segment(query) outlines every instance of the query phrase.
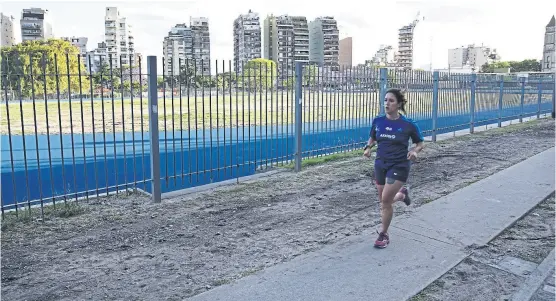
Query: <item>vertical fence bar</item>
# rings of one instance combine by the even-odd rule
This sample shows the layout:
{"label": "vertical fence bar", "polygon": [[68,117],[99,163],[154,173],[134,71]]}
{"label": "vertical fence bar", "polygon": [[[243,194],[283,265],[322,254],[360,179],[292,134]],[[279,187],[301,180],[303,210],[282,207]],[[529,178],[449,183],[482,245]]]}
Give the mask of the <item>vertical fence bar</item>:
{"label": "vertical fence bar", "polygon": [[[73,126],[73,113],[71,93],[71,76],[69,59],[69,55],[67,52],[65,56],[66,62],[67,80],[68,84],[67,91],[68,94],[70,127],[70,135],[72,151],[72,169],[74,189],[74,193],[76,202],[78,201],[77,178],[76,172],[75,149],[74,135]],[[39,180],[40,178],[40,169],[39,171]],[[34,101],[34,95],[33,97],[33,103]],[[79,65],[79,59],[78,62]],[[38,157],[38,152],[37,155]],[[42,202],[41,205],[42,207]]]}
{"label": "vertical fence bar", "polygon": [[298,172],[301,170],[302,150],[302,87],[302,65],[300,62],[296,62],[295,71],[295,171]]}
{"label": "vertical fence bar", "polygon": [[438,101],[439,79],[439,72],[434,70],[433,75],[433,89],[432,110],[432,141],[436,143],[437,137],[437,130],[438,126],[437,122],[438,108]]}
{"label": "vertical fence bar", "polygon": [[[16,218],[19,216],[19,207],[17,199],[17,186],[15,180],[14,157],[13,152],[13,148],[10,112],[10,107],[8,99],[8,87],[10,78],[6,73],[4,81],[4,91],[6,110],[6,119],[8,134],[8,138],[10,153],[10,162],[12,183],[13,195],[13,199]],[[2,208],[2,217],[4,217],[4,198],[1,198]],[[7,60],[7,58],[3,58],[3,62]],[[54,189],[52,189],[52,193],[54,196]],[[50,152],[50,142],[48,146]],[[53,183],[51,175],[51,184]],[[45,107],[46,113],[48,109]],[[48,121],[48,114],[46,118]],[[52,171],[52,168],[49,169]]]}
{"label": "vertical fence bar", "polygon": [[[126,138],[126,130],[125,126],[126,122],[124,98],[124,92],[125,94],[124,85],[124,72],[122,58],[120,55],[119,70],[120,79],[121,101],[122,131],[123,156],[124,174],[123,173],[124,178],[123,186],[126,192],[128,188],[128,182],[127,178],[128,172],[127,161]],[[132,65],[129,66],[131,72]],[[133,106],[131,106],[131,110],[133,110]],[[114,145],[116,145],[116,141],[114,141]],[[116,153],[114,157],[117,157]],[[118,179],[118,176],[115,177]],[[131,75],[130,78],[131,80]]]}
{"label": "vertical fence bar", "polygon": [[538,89],[538,104],[537,115],[537,119],[541,118],[540,117],[541,112],[542,94],[542,78],[539,78]]}
{"label": "vertical fence bar", "polygon": [[[115,87],[114,70],[115,67],[113,63],[113,59],[111,56],[109,65],[110,69],[110,82],[111,98],[112,120],[112,130],[114,158],[114,174],[116,193],[119,193],[118,176],[117,153],[117,149],[115,119],[115,100],[114,91]],[[107,196],[109,192],[109,185],[107,185],[106,190]],[[121,55],[120,57],[120,63],[121,61]],[[107,180],[108,182],[108,177]]]}
{"label": "vertical fence bar", "polygon": [[499,92],[498,111],[498,127],[500,128],[502,125],[502,118],[503,106],[504,86],[504,75],[500,75]]}
{"label": "vertical fence bar", "polygon": [[[35,136],[35,149],[37,158],[37,167],[39,195],[40,201],[41,218],[44,222],[44,207],[42,186],[41,167],[40,161],[39,138],[37,123],[37,116],[35,90],[34,88],[35,84],[34,80],[33,63],[34,58],[33,54],[29,54],[30,61],[30,65],[29,63],[30,70],[31,88],[31,92],[33,107],[34,130]],[[68,90],[70,85],[69,74],[69,69],[68,72]],[[71,117],[71,95],[70,97],[70,119]],[[75,159],[74,162],[74,174],[75,176]],[[72,144],[73,146],[73,134],[72,136]],[[74,148],[72,146],[72,152]],[[22,137],[25,139],[25,136]],[[46,81],[44,84],[46,85]],[[6,102],[8,101],[6,98]]]}
{"label": "vertical fence bar", "polygon": [[470,111],[470,134],[474,133],[475,113],[476,92],[476,83],[477,75],[478,74],[475,73],[471,74],[471,90]]}
{"label": "vertical fence bar", "polygon": [[[58,63],[57,56],[55,53],[54,58],[56,81],[56,94],[58,113],[58,117],[60,141],[60,149],[62,172],[63,190],[62,194],[63,194],[64,203],[67,203],[66,192],[67,192],[66,185],[65,165],[64,154],[63,131],[62,114],[61,108],[60,91],[60,74],[58,68]],[[24,151],[26,149],[24,143]],[[25,133],[22,133],[23,138]],[[22,117],[22,123],[23,121],[23,114]],[[55,196],[53,192],[53,197]],[[25,139],[22,140],[25,141]],[[25,160],[26,162],[26,157]]]}
{"label": "vertical fence bar", "polygon": [[388,85],[388,69],[386,68],[381,68],[380,71],[380,81],[379,85],[380,91],[378,103],[379,105],[379,112],[380,116],[385,114],[383,101],[385,97]]}
{"label": "vertical fence bar", "polygon": [[161,203],[160,163],[159,142],[158,115],[158,106],[157,83],[157,60],[156,56],[148,56],[147,59],[148,85],[148,103],[150,112],[149,117],[150,154],[151,172],[152,183],[151,184],[152,201],[155,203]]}
{"label": "vertical fence bar", "polygon": [[523,120],[523,111],[525,95],[525,79],[524,77],[520,77],[521,87],[520,107],[519,122],[521,123]]}

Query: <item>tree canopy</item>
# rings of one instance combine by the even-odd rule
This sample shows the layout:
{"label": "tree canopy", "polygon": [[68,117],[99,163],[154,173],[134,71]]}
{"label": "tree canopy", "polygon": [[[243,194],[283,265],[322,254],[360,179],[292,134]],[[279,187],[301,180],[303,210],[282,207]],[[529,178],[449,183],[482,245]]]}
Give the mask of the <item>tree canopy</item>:
{"label": "tree canopy", "polygon": [[260,89],[261,87],[264,89],[270,89],[274,86],[276,79],[278,75],[276,64],[274,61],[266,59],[260,58],[249,60],[249,62],[243,67],[243,74],[241,79],[243,82],[243,87],[250,89]]}
{"label": "tree canopy", "polygon": [[[46,41],[27,41],[13,46],[1,48],[2,71],[4,87],[19,94],[17,91],[21,91],[22,97],[29,97],[33,94],[38,97],[44,95],[46,89],[46,94],[51,94],[59,92],[63,94],[70,92],[72,94],[79,93],[81,83],[81,90],[85,93],[89,90],[90,85],[86,70],[80,58],[79,49],[68,42],[60,39],[50,39]],[[80,82],[79,72],[82,76]]]}
{"label": "tree canopy", "polygon": [[540,62],[534,59],[527,59],[522,61],[503,61],[491,63],[484,64],[481,68],[481,73],[495,73],[496,69],[509,68],[511,73],[520,72],[541,72],[541,66]]}

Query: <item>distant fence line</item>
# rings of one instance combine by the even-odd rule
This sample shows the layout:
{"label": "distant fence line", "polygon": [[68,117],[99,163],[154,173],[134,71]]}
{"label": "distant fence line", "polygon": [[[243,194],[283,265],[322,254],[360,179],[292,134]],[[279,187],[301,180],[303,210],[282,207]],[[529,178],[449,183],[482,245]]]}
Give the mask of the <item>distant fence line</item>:
{"label": "distant fence line", "polygon": [[[298,64],[278,67],[266,64],[244,66],[240,75],[227,68],[233,64],[219,62],[219,75],[197,78],[190,71],[184,70],[178,75],[169,75],[163,70],[157,70],[157,57],[148,57],[146,75],[138,68],[132,68],[138,74],[128,74],[129,84],[115,84],[113,76],[124,72],[122,66],[107,71],[111,76],[64,72],[44,74],[31,67],[19,69],[26,72],[14,73],[2,67],[2,105],[0,109],[2,160],[2,215],[7,211],[20,211],[31,207],[83,199],[127,191],[139,191],[150,194],[155,202],[160,202],[161,194],[225,180],[236,179],[276,166],[290,165],[299,172],[302,159],[358,149],[366,142],[373,117],[384,113],[381,103],[388,88],[400,88],[406,93],[408,117],[413,118],[422,130],[434,140],[438,134],[465,129],[472,131],[477,126],[550,113],[554,110],[554,73],[531,73],[526,78],[513,74],[455,74],[410,70],[393,70],[362,67],[343,69],[339,72]],[[54,99],[39,90],[47,91],[55,87]],[[30,90],[23,94],[22,87]]]}

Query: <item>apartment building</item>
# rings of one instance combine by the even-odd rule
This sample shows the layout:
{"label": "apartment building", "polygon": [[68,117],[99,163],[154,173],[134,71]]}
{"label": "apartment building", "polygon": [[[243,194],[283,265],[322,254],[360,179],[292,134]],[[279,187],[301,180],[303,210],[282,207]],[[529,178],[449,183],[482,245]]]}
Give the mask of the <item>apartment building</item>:
{"label": "apartment building", "polygon": [[108,59],[107,45],[105,41],[97,44],[97,48],[91,51],[87,51],[85,59],[86,72],[91,73],[95,73],[100,71],[102,65],[106,65],[109,64]]}
{"label": "apartment building", "polygon": [[294,61],[298,62],[309,63],[310,47],[310,41],[308,23],[306,17],[298,16],[291,16],[292,23],[293,27],[294,47]]}
{"label": "apartment building", "polygon": [[120,66],[120,59],[122,65],[135,65],[135,45],[132,27],[128,22],[126,18],[121,16],[117,7],[106,7],[105,20],[105,40],[107,48],[107,55],[112,58],[112,66]]}
{"label": "apartment building", "polygon": [[414,31],[418,21],[416,20],[410,24],[403,27],[399,29],[398,38],[398,50],[396,58],[397,63],[399,68],[408,69],[413,69],[413,49]]}
{"label": "apartment building", "polygon": [[264,41],[263,54],[264,58],[275,61],[279,72],[283,70],[289,73],[293,73],[295,69],[294,64],[296,61],[308,63],[309,59],[309,31],[306,17],[300,16],[293,16],[283,15],[279,16],[269,15],[264,22]]}
{"label": "apartment building", "polygon": [[65,41],[68,41],[72,45],[79,49],[79,53],[83,55],[87,53],[87,48],[88,38],[86,37],[62,37],[61,39]]}
{"label": "apartment building", "polygon": [[387,67],[393,66],[395,64],[395,60],[396,56],[394,47],[389,45],[381,45],[378,50],[373,57],[370,63],[370,64],[374,66]]}
{"label": "apartment building", "polygon": [[353,57],[352,59],[353,50],[352,52],[353,46],[353,41],[352,37],[347,37],[345,38],[340,40],[339,43],[339,64],[341,68],[348,68],[352,66],[353,66]]}
{"label": "apartment building", "polygon": [[309,62],[329,67],[334,71],[339,70],[339,32],[337,22],[333,17],[327,16],[317,18],[309,24],[310,49]]}
{"label": "apartment building", "polygon": [[237,72],[242,72],[242,66],[252,59],[261,58],[262,38],[259,14],[250,11],[246,14],[242,14],[235,19],[233,25],[234,45],[234,69]]}
{"label": "apartment building", "polygon": [[20,23],[21,28],[22,42],[28,41],[39,40],[46,40],[54,37],[52,27],[51,19],[48,11],[40,8],[31,8],[27,9],[23,9],[21,18]]}
{"label": "apartment building", "polygon": [[555,72],[556,70],[556,22],[554,14],[551,19],[547,25],[545,31],[545,35],[543,51],[543,56],[541,60],[541,72]]}
{"label": "apartment building", "polygon": [[88,70],[87,49],[88,38],[86,37],[61,37],[62,40],[70,42],[70,44],[74,46],[79,49],[79,53],[83,64],[85,66],[85,70]]}
{"label": "apartment building", "polygon": [[496,51],[496,49],[492,49],[488,47],[482,46],[476,46],[473,44],[467,46],[463,46],[459,48],[451,49],[448,50],[448,64],[450,68],[456,68],[469,67],[472,69],[479,70],[485,63],[489,63],[500,59]]}
{"label": "apartment building", "polygon": [[211,75],[211,64],[210,41],[209,21],[208,18],[202,17],[190,17],[190,25],[192,36],[192,49],[193,59],[196,61],[198,72],[205,75]]}
{"label": "apartment building", "polygon": [[15,30],[14,25],[15,19],[13,16],[9,16],[5,15],[2,13],[0,13],[1,25],[1,33],[0,46],[4,47],[5,46],[11,46],[15,45]]}
{"label": "apartment building", "polygon": [[[180,66],[184,66],[187,62],[193,64],[193,39],[192,30],[184,23],[178,24],[171,28],[168,34],[164,39],[163,44],[164,68],[164,75],[178,75],[180,72]],[[202,64],[200,68],[202,71]]]}

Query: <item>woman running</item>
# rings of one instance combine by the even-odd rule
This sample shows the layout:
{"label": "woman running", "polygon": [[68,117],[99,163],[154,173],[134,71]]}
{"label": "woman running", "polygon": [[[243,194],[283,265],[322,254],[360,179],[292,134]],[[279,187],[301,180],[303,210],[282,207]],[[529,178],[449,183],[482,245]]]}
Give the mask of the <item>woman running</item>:
{"label": "woman running", "polygon": [[[408,206],[410,202],[407,189],[402,187],[408,179],[410,168],[410,162],[416,159],[418,154],[424,147],[424,138],[416,123],[402,115],[399,111],[405,112],[406,99],[399,89],[389,89],[384,98],[385,116],[376,117],[373,121],[370,133],[370,138],[365,148],[364,156],[368,158],[371,156],[371,149],[376,142],[378,144],[375,162],[375,175],[378,198],[381,204],[382,229],[374,246],[378,248],[384,248],[388,246],[389,242],[388,230],[393,216],[393,204],[397,201],[404,201]],[[416,146],[408,152],[410,138]]]}

